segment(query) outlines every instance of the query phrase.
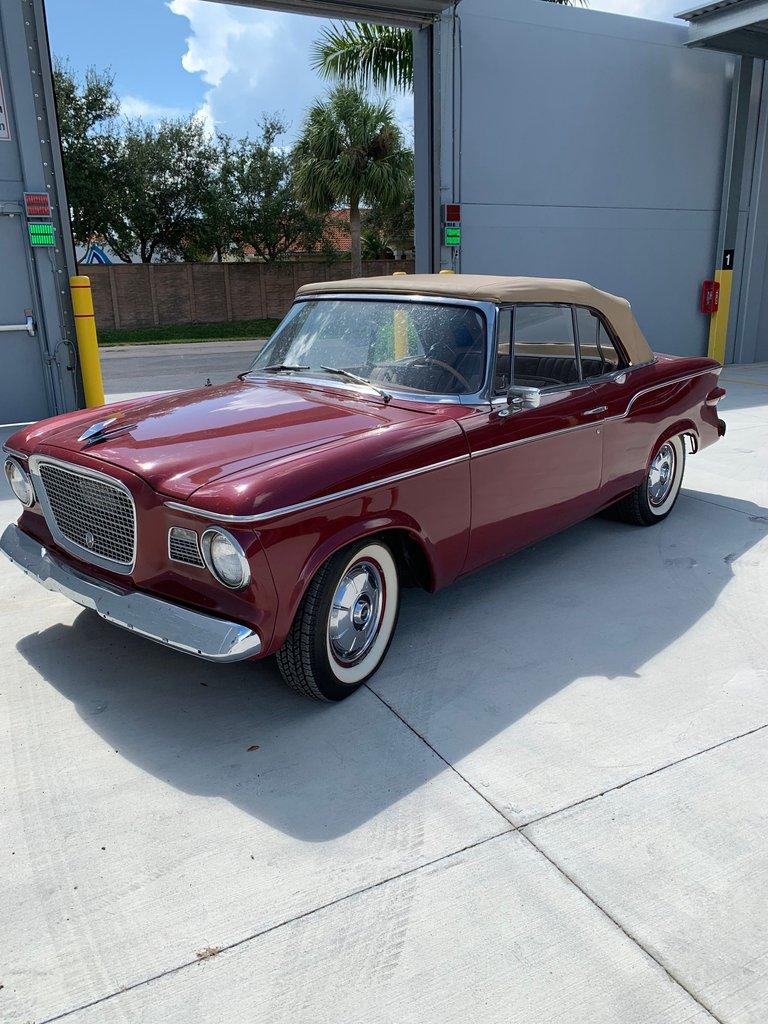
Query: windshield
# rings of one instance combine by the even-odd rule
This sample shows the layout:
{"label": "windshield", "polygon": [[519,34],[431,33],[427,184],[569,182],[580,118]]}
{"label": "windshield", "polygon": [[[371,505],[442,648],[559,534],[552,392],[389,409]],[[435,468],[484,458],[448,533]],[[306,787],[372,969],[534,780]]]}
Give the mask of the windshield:
{"label": "windshield", "polygon": [[382,389],[438,394],[473,394],[479,391],[483,382],[486,358],[486,330],[484,315],[477,308],[437,303],[342,299],[326,299],[298,302],[254,361],[250,372],[264,371],[331,378],[331,370],[342,370],[360,377]]}

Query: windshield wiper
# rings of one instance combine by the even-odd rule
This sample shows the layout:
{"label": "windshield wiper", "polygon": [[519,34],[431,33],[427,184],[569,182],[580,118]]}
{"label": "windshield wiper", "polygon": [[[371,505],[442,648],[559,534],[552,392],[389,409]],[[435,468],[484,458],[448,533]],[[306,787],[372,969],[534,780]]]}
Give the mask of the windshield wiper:
{"label": "windshield wiper", "polygon": [[391,400],[393,396],[383,389],[374,384],[370,380],[344,369],[327,366],[321,364],[321,369],[327,372],[345,377],[357,383],[367,386],[379,394],[387,405]]}
{"label": "windshield wiper", "polygon": [[274,372],[274,373],[286,371],[298,371],[310,369],[310,365],[300,365],[280,363],[278,364],[274,364],[263,367],[259,367],[253,368],[258,372]]}

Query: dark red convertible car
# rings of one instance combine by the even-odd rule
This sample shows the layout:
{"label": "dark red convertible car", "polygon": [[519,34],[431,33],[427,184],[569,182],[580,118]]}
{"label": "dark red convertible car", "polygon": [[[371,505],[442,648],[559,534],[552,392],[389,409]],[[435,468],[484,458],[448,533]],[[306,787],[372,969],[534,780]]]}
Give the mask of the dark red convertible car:
{"label": "dark red convertible car", "polygon": [[337,701],[349,695],[380,666],[395,630],[401,585],[412,582],[431,590],[609,507],[628,522],[644,527],[664,520],[678,499],[687,454],[712,444],[726,429],[717,414],[720,365],[708,358],[682,358],[652,353],[626,301],[576,281],[475,276],[417,275],[307,285],[247,373],[232,383],[68,414],[19,430],[6,444],[8,481],[25,508],[0,541],[3,552],[30,576],[125,628],[181,651],[223,663],[275,654],[286,683],[310,697]]}

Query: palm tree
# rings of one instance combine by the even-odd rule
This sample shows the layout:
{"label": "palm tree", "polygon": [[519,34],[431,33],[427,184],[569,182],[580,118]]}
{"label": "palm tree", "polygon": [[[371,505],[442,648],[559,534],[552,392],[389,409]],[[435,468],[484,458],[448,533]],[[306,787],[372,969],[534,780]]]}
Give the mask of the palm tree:
{"label": "palm tree", "polygon": [[[343,22],[332,24],[321,32],[312,49],[312,66],[323,78],[335,80],[362,89],[372,88],[384,91],[391,89],[408,92],[413,88],[413,35],[411,30],[376,24]],[[588,6],[588,0],[548,0],[553,3],[569,6],[578,3],[582,6]]]}
{"label": "palm tree", "polygon": [[308,110],[295,151],[295,183],[297,194],[311,212],[321,215],[341,206],[348,207],[351,238],[352,277],[362,276],[360,206],[364,204],[385,210],[397,207],[407,197],[413,171],[413,154],[405,146],[389,101],[370,100],[353,87],[342,85],[336,87],[326,99],[318,101]]}
{"label": "palm tree", "polygon": [[323,78],[336,80],[363,90],[370,87],[383,91],[394,89],[407,92],[413,88],[413,39],[411,30],[376,24],[343,22],[339,24],[333,23],[322,31],[312,48],[312,66]]}

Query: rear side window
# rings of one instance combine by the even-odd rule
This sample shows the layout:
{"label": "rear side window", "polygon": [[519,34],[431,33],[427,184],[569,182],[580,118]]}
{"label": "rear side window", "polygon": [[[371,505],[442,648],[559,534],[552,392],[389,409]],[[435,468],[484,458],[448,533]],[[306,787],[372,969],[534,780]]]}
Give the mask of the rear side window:
{"label": "rear side window", "polygon": [[513,321],[514,384],[542,388],[559,385],[577,383],[580,379],[573,325],[572,307],[568,306],[552,305],[531,305],[519,304],[514,307]]}
{"label": "rear side window", "polygon": [[604,322],[600,316],[591,310],[584,307],[577,307],[576,311],[581,357],[582,375],[584,379],[598,377],[619,369],[622,364],[619,354]]}

